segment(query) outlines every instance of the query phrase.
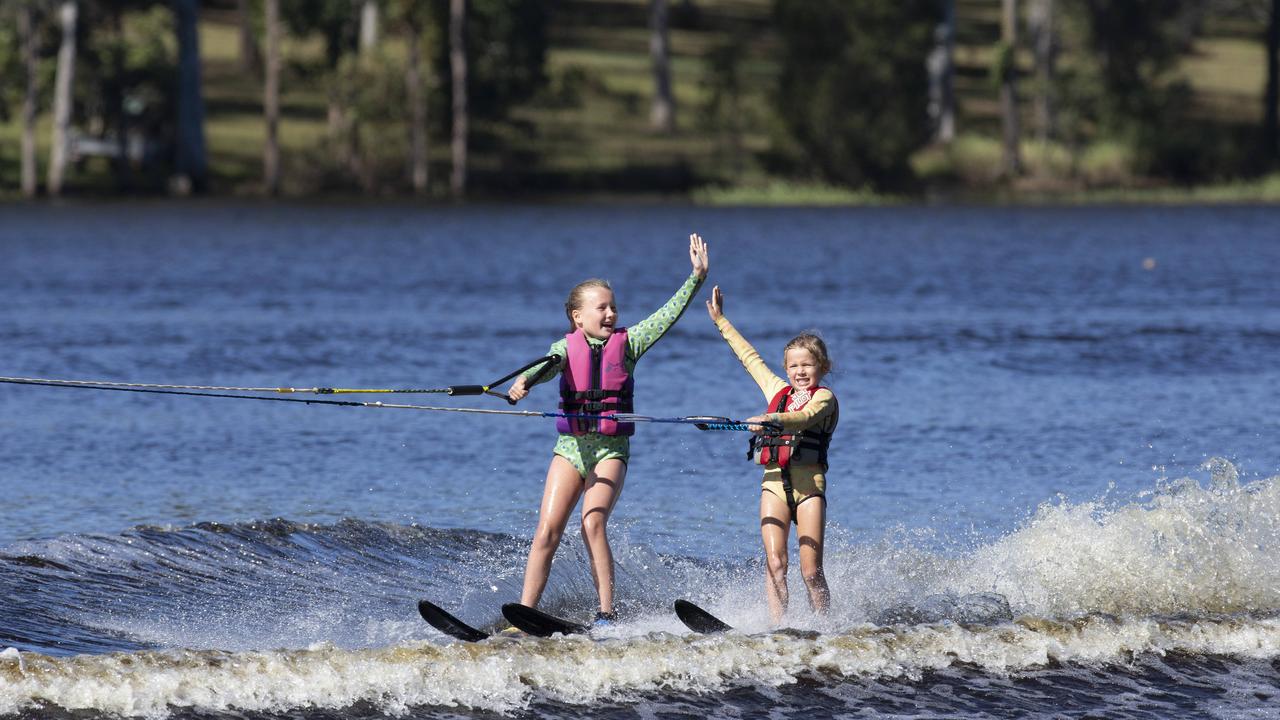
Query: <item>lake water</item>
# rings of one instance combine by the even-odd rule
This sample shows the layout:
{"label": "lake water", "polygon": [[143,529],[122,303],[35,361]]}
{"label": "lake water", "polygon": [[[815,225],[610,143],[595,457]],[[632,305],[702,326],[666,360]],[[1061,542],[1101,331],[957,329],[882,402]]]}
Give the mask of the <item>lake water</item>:
{"label": "lake water", "polygon": [[[65,717],[106,714],[185,718],[562,717],[1169,717],[1270,717],[1280,679],[1280,299],[1280,207],[713,209],[682,207],[271,205],[202,203],[0,206],[0,376],[220,386],[429,387],[488,382],[542,355],[563,329],[567,289],[591,275],[613,281],[623,324],[640,320],[668,299],[688,273],[687,234],[698,231],[711,245],[711,277],[693,307],[637,366],[636,412],[657,416],[758,414],[764,401],[708,319],[702,303],[713,283],[725,290],[727,314],[777,371],[784,342],[802,329],[820,330],[832,353],[843,418],[830,454],[827,568],[835,600],[829,617],[811,616],[795,576],[790,624],[819,636],[770,633],[763,595],[758,520],[759,473],[745,460],[743,434],[643,423],[636,434],[625,490],[610,524],[623,622],[598,638],[453,643],[421,622],[413,603],[428,597],[478,626],[494,626],[501,603],[515,600],[555,433],[552,419],[152,395],[0,383],[0,716]],[[571,522],[543,606],[571,618],[589,618],[595,601],[579,536]],[[721,637],[691,636],[669,610],[676,597],[693,598],[742,630]],[[506,410],[496,398],[404,395],[347,398]],[[1014,616],[966,617],[959,609],[979,592],[1002,595]],[[554,411],[557,394],[547,384],[518,407]]]}

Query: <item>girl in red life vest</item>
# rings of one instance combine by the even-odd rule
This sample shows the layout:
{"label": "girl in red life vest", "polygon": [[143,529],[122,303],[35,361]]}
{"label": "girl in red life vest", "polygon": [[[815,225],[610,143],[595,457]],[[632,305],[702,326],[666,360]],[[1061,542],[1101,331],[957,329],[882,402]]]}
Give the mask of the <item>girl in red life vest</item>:
{"label": "girl in red life vest", "polygon": [[707,305],[710,317],[768,401],[767,413],[746,419],[746,423],[773,423],[781,427],[781,434],[766,434],[762,425],[752,440],[749,458],[764,467],[760,508],[761,531],[766,559],[766,594],[774,624],[780,624],[788,606],[787,572],[789,559],[788,540],[791,523],[796,523],[801,571],[812,608],[822,614],[829,609],[830,595],[823,569],[823,549],[825,522],[825,474],[827,470],[827,450],[838,420],[838,403],[832,391],[820,385],[831,366],[825,343],[816,335],[804,333],[791,340],[784,349],[785,380],[771,373],[757,352],[724,316],[722,293],[716,286]]}
{"label": "girl in red life vest", "polygon": [[[680,318],[704,280],[709,266],[706,243],[696,234],[690,235],[689,254],[692,272],[667,304],[644,320],[626,328],[617,325],[618,315],[611,286],[603,280],[590,279],[573,288],[564,307],[570,324],[567,335],[553,343],[547,354],[564,358],[552,370],[560,373],[561,412],[579,417],[558,419],[557,428],[560,434],[546,478],[538,522],[526,566],[521,603],[533,608],[541,597],[549,575],[551,563],[571,513],[580,496],[582,500],[582,531],[599,600],[598,623],[613,620],[613,561],[605,526],[623,487],[629,455],[629,439],[635,425],[610,419],[614,414],[631,412],[634,363]],[[507,395],[514,401],[525,397],[532,386],[556,375],[535,367],[517,378]]]}

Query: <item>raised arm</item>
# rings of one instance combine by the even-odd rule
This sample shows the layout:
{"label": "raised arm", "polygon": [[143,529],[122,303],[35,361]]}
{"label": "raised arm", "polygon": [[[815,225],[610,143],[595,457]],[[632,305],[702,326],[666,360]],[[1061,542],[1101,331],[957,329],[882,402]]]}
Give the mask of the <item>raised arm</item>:
{"label": "raised arm", "polygon": [[778,391],[787,386],[786,380],[772,373],[753,346],[744,338],[723,314],[723,294],[717,285],[713,289],[711,299],[706,303],[709,314],[721,334],[749,374],[756,383],[767,400],[771,400]]}
{"label": "raised arm", "polygon": [[628,341],[631,357],[637,360],[671,328],[687,308],[706,277],[709,267],[709,257],[706,243],[696,234],[690,234],[689,255],[692,268],[690,275],[672,297],[659,309],[644,320],[628,326]]}

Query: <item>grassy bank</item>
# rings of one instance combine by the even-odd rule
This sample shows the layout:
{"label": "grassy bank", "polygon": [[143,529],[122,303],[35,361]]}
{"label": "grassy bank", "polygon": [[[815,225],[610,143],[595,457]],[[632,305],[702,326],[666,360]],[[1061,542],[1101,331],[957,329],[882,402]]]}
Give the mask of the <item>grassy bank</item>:
{"label": "grassy bank", "polygon": [[[473,197],[609,197],[655,193],[711,204],[880,204],[903,202],[908,198],[770,177],[760,157],[773,143],[775,119],[766,94],[776,81],[770,0],[700,0],[695,14],[678,16],[671,37],[678,130],[671,135],[656,132],[648,125],[652,75],[648,53],[647,0],[564,0],[552,16],[546,91],[513,111],[508,124],[475,123],[472,148]],[[998,5],[978,0],[960,0],[956,87],[960,106],[960,136],[948,146],[924,148],[912,161],[924,185],[914,197],[955,198],[969,201],[1156,202],[1274,202],[1280,198],[1276,177],[1192,187],[1161,184],[1135,174],[1130,149],[1113,142],[1077,147],[1023,142],[1027,173],[1013,182],[1001,177],[996,92],[987,74],[998,33]],[[261,78],[245,72],[240,61],[234,16],[211,9],[202,16],[201,35],[212,193],[231,196],[259,194],[264,132]],[[319,38],[286,38],[280,131],[285,196],[366,195],[337,156],[328,125],[328,89],[320,68],[323,48]],[[1261,42],[1229,34],[1202,40],[1182,68],[1194,90],[1197,116],[1227,128],[1255,127],[1260,120],[1263,71]],[[406,195],[408,138],[403,125],[368,121],[362,130],[376,182],[373,195]],[[737,48],[743,90],[730,116],[713,108],[709,57],[731,43]],[[69,194],[112,194],[115,180],[106,159],[89,158],[69,172]],[[18,128],[15,120],[0,125],[0,194],[13,198],[18,184]],[[433,198],[443,199],[450,165],[440,107],[430,107],[433,130],[430,160]],[[385,56],[393,63],[404,57],[403,45],[394,36],[384,39]],[[40,119],[41,176],[48,156],[48,113]],[[150,191],[163,191],[163,181],[151,184]]]}

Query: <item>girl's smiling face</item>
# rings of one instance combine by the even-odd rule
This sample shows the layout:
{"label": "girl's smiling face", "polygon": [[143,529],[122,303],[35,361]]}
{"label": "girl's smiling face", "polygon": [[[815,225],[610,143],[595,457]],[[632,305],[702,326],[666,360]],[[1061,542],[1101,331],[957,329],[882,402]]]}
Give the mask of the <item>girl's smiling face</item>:
{"label": "girl's smiling face", "polygon": [[791,385],[798,390],[810,390],[820,385],[823,369],[813,354],[807,349],[799,347],[793,347],[786,350],[784,356],[784,366],[787,377]]}
{"label": "girl's smiling face", "polygon": [[572,311],[572,318],[576,327],[582,329],[587,336],[601,340],[607,340],[613,332],[617,317],[617,312],[613,292],[604,287],[590,287],[583,292],[581,304]]}

